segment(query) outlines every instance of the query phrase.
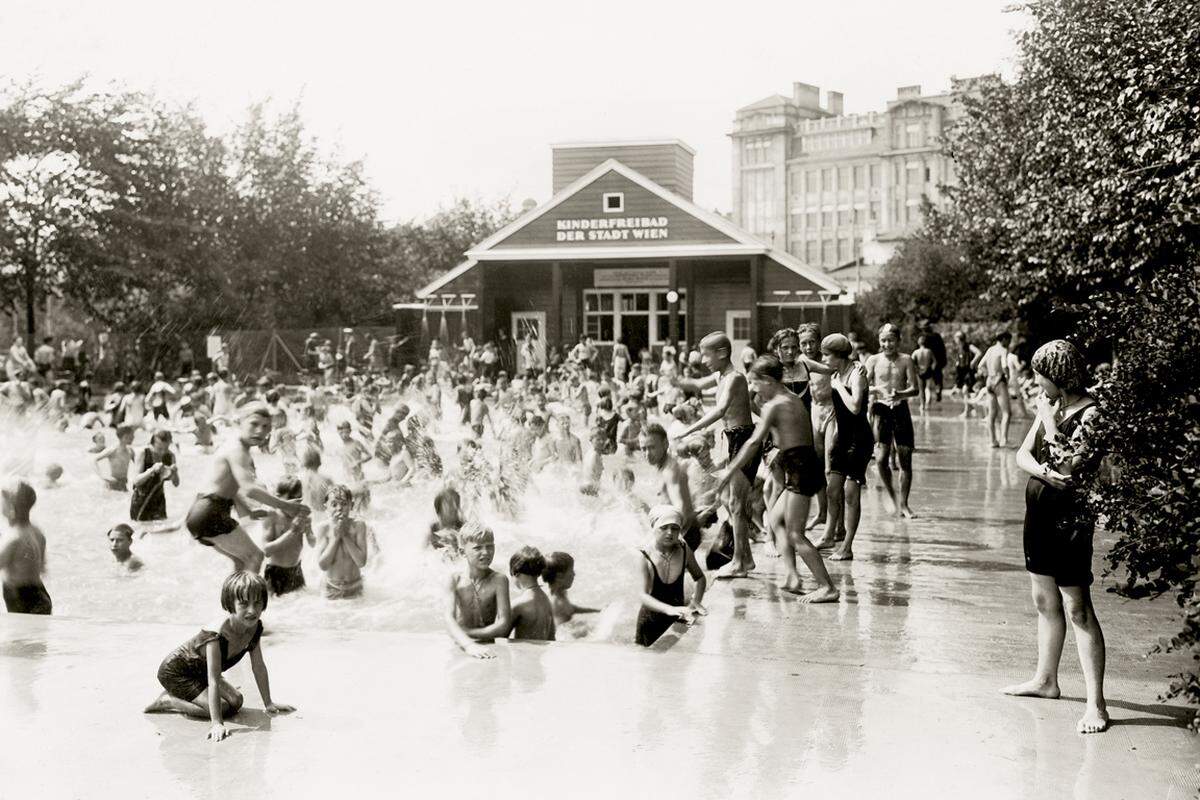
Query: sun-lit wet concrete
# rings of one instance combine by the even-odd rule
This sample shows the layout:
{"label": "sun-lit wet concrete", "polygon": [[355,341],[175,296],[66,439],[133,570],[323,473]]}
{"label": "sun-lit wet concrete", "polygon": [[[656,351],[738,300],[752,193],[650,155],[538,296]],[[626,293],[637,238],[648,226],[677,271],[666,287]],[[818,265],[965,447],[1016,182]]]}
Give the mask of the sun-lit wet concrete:
{"label": "sun-lit wet concrete", "polygon": [[[564,796],[1142,798],[1192,797],[1200,783],[1200,743],[1184,729],[1188,709],[1156,700],[1168,674],[1183,668],[1183,660],[1142,655],[1175,624],[1171,604],[1122,601],[1097,584],[1094,597],[1108,643],[1108,696],[1115,727],[1104,735],[1081,737],[1073,729],[1082,709],[1083,685],[1072,640],[1064,651],[1061,701],[1004,698],[996,688],[1029,676],[1035,659],[1035,621],[1020,546],[1024,481],[1009,451],[989,450],[980,424],[939,417],[919,421],[914,521],[888,519],[872,485],[853,563],[829,564],[844,596],[838,605],[804,607],[775,589],[777,562],[756,548],[759,570],[751,579],[711,586],[706,619],[648,653],[629,646],[584,643],[497,646],[494,662],[463,658],[440,635],[278,629],[263,640],[275,697],[301,710],[274,720],[263,715],[247,663],[230,676],[246,693],[249,707],[233,721],[239,733],[220,745],[205,743],[206,723],[139,711],[158,691],[153,672],[162,656],[196,630],[194,625],[122,624],[0,615],[0,797],[394,796],[441,787],[450,796],[557,792]],[[1106,546],[1097,542],[1097,575]]]}

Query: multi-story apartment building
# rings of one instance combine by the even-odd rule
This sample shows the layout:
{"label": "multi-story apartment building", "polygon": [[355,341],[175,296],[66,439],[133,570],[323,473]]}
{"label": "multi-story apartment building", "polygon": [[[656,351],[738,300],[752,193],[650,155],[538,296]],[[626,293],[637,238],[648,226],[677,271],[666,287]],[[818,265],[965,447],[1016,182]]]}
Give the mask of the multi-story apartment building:
{"label": "multi-story apartment building", "polygon": [[936,204],[943,200],[938,185],[954,183],[953,163],[941,153],[940,136],[957,111],[956,95],[970,89],[971,80],[955,80],[949,93],[923,95],[920,86],[900,87],[884,111],[844,115],[842,93],[828,90],[822,107],[819,87],[796,82],[791,97],[774,95],[737,110],[732,134],[733,219],[739,226],[810,265],[830,269],[857,261],[882,263],[900,241],[920,224],[922,197]]}

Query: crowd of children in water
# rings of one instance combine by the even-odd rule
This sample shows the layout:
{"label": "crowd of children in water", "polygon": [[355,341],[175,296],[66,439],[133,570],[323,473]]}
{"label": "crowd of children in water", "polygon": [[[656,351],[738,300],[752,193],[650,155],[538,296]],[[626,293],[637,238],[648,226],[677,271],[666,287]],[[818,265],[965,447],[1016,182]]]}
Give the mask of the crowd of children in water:
{"label": "crowd of children in water", "polygon": [[[705,614],[706,569],[732,581],[756,569],[750,542],[764,542],[785,567],[783,589],[803,603],[837,602],[840,596],[825,561],[852,561],[868,464],[873,460],[895,514],[909,518],[915,439],[908,399],[923,409],[941,397],[946,347],[923,333],[911,355],[899,351],[900,329],[890,324],[879,329],[880,353],[867,356],[860,341],[810,325],[777,331],[764,355],[734,352],[725,333],[710,333],[691,351],[642,352],[636,361],[621,344],[606,363],[586,336],[569,354],[542,366],[527,352],[522,370],[509,376],[492,348],[431,349],[428,360],[396,374],[366,371],[331,382],[328,369],[299,387],[277,385],[266,376],[247,386],[224,370],[115,384],[99,404],[85,380],[55,381],[49,370],[12,369],[0,392],[5,414],[63,428],[77,426],[94,432],[89,452],[101,481],[112,491],[129,492],[129,515],[106,533],[114,559],[132,571],[146,568],[132,550],[135,532],[186,530],[196,542],[230,559],[234,570],[219,591],[227,619],[203,629],[165,658],[157,674],[164,691],[147,711],[174,711],[211,720],[214,740],[226,736],[222,720],[242,706],[242,696],[221,675],[247,654],[268,713],[291,710],[272,701],[260,640],[267,599],[305,588],[302,551],[315,548],[324,597],[340,601],[363,594],[363,568],[379,547],[362,514],[370,506],[372,485],[437,484],[426,545],[462,563],[445,587],[443,617],[451,639],[468,655],[489,659],[495,638],[550,640],[577,615],[596,611],[570,602],[575,562],[570,554],[520,546],[510,557],[507,576],[494,569],[495,538],[478,509],[513,510],[534,473],[547,468],[578,474],[578,491],[593,496],[607,485],[632,498],[635,478],[627,460],[641,452],[652,469],[651,503],[641,502],[651,536],[637,558],[641,588],[634,639],[650,647],[674,626]],[[1080,731],[1104,729],[1103,639],[1090,602],[1091,527],[1070,477],[1094,462],[1084,447],[1086,422],[1094,412],[1082,356],[1065,340],[1047,343],[1023,366],[1009,351],[1011,336],[1002,332],[985,352],[960,338],[952,367],[966,415],[978,399],[986,405],[993,446],[1005,447],[1013,399],[1036,419],[1018,453],[1018,464],[1030,474],[1024,546],[1039,613],[1061,641],[1067,616],[1074,624],[1088,682],[1089,710]],[[30,517],[39,485],[52,486],[62,472],[52,464],[40,476],[10,476],[0,490],[6,527],[0,539],[0,573],[7,610],[48,615],[53,603],[41,580],[47,541]],[[200,493],[183,515],[168,514],[165,485],[180,485],[175,449],[184,436],[212,459]],[[349,415],[336,425],[344,484],[322,472],[322,425],[334,405]],[[427,429],[447,415],[462,427],[455,464],[445,465]],[[1043,653],[1035,679],[1006,692],[1056,698],[1057,658]],[[285,475],[270,490],[259,483],[252,456],[254,447],[279,455]],[[374,460],[386,468],[386,479],[369,479],[364,468]],[[487,458],[479,444],[490,439],[499,446],[499,464]],[[803,590],[797,556],[816,584]],[[262,523],[257,542],[247,531],[251,520]],[[133,447],[140,430],[149,434],[146,446]],[[577,418],[587,427],[583,442],[574,430]]]}

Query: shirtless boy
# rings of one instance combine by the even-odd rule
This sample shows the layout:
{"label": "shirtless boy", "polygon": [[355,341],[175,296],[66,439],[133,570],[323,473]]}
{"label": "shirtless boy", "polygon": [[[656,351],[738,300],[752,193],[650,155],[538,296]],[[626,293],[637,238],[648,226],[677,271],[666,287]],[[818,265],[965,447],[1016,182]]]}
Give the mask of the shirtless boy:
{"label": "shirtless boy", "polygon": [[363,466],[373,458],[369,449],[358,440],[353,437],[351,424],[346,420],[338,424],[337,429],[342,445],[343,470],[346,475],[347,480],[357,483],[361,483],[365,481]]}
{"label": "shirtless boy", "polygon": [[681,538],[693,552],[700,546],[702,533],[697,521],[686,469],[671,453],[666,431],[657,423],[652,423],[641,433],[640,444],[648,463],[656,469],[657,501],[653,505],[664,504],[673,506],[680,511],[682,532]]}
{"label": "shirtless boy", "polygon": [[459,531],[459,544],[463,551],[466,570],[451,576],[447,586],[447,602],[444,621],[451,638],[466,653],[474,658],[489,659],[495,656],[481,643],[490,643],[498,636],[505,636],[511,628],[511,612],[508,579],[490,567],[495,554],[494,536],[491,530],[473,522],[468,522]]}
{"label": "shirtless boy", "polygon": [[539,578],[545,570],[546,560],[536,548],[525,546],[510,557],[510,572],[515,587],[512,599],[512,622],[510,638],[514,639],[554,641],[556,630],[554,614],[550,600],[539,584]]}
{"label": "shirtless boy", "polygon": [[212,547],[233,560],[235,571],[243,570],[258,573],[263,559],[263,553],[230,513],[236,507],[243,518],[265,516],[266,512],[251,512],[246,500],[261,503],[294,515],[307,515],[310,509],[301,503],[278,499],[272,495],[258,482],[250,450],[252,446],[262,447],[268,440],[271,426],[268,409],[265,404],[253,402],[240,409],[240,424],[238,437],[223,448],[217,455],[196,499],[186,517],[186,526],[193,537],[201,544]]}
{"label": "shirtless boy", "polygon": [[[918,376],[912,357],[899,352],[899,327],[887,322],[879,330],[880,352],[869,357],[865,364],[872,399],[871,414],[873,418],[877,468],[891,504],[892,511],[906,518],[915,516],[908,505],[912,481],[912,457],[915,441],[913,425],[906,398],[915,396],[918,392]],[[891,460],[893,446],[898,454],[900,471],[900,496],[898,501],[893,482]]]}
{"label": "shirtless boy", "polygon": [[1011,416],[1011,405],[1009,388],[1012,378],[1009,373],[1008,349],[1012,339],[1011,334],[1005,330],[995,336],[995,341],[984,353],[980,363],[988,394],[988,419],[992,448],[1008,447],[1008,432]]}
{"label": "shirtless boy", "polygon": [[[301,589],[306,585],[301,565],[301,552],[306,539],[310,547],[315,545],[315,538],[312,530],[310,517],[290,515],[283,511],[275,510],[263,523],[263,548],[266,558],[264,577],[272,593],[277,596]],[[298,500],[302,497],[302,487],[300,479],[290,474],[279,481],[276,487],[277,495],[283,499]]]}
{"label": "shirtless boy", "polygon": [[937,365],[935,354],[927,345],[926,337],[923,333],[917,337],[917,349],[913,351],[911,358],[917,371],[917,377],[919,388],[920,406],[922,413],[925,413],[931,400],[935,398],[937,393],[936,369]]}
{"label": "shirtless boy", "polygon": [[361,596],[363,588],[361,569],[366,561],[368,535],[365,522],[351,518],[352,493],[345,485],[334,485],[329,491],[327,502],[329,517],[328,521],[321,523],[317,531],[318,566],[324,571],[323,592],[327,599],[348,599]]}
{"label": "shirtless boy", "polygon": [[[699,344],[702,361],[713,373],[695,382],[695,386],[701,390],[716,385],[717,394],[715,407],[681,432],[678,438],[683,439],[722,420],[731,463],[755,432],[750,409],[749,389],[744,375],[736,370],[731,361],[731,342],[724,332],[713,332],[704,337]],[[761,457],[761,449],[756,446],[740,464],[740,471],[732,475],[727,505],[732,522],[734,541],[733,558],[726,572],[718,577],[743,578],[756,566],[749,546],[750,510],[750,496]]]}
{"label": "shirtless boy", "polygon": [[133,528],[127,524],[119,524],[112,527],[106,534],[109,544],[109,548],[117,563],[121,565],[129,571],[134,572],[142,568],[144,564],[132,551]]}
{"label": "shirtless boy", "polygon": [[[134,456],[133,450],[131,446],[134,438],[135,429],[132,425],[122,424],[117,427],[117,442],[96,454],[93,459],[98,473],[108,489],[115,491],[128,491],[128,472]],[[100,468],[101,462],[108,462],[108,472],[107,476]]]}
{"label": "shirtless boy", "polygon": [[767,521],[775,534],[778,549],[788,574],[782,590],[800,595],[800,581],[795,559],[797,551],[818,583],[818,588],[799,596],[802,603],[835,602],[839,597],[819,553],[806,537],[805,530],[812,497],[824,486],[823,464],[813,445],[813,432],[810,414],[804,402],[783,384],[784,370],[780,359],[772,354],[755,359],[749,370],[749,376],[754,390],[763,403],[761,419],[745,448],[733,458],[718,478],[718,487],[723,487],[770,433],[779,451],[776,458],[783,476],[783,489],[767,513]]}
{"label": "shirtless boy", "polygon": [[482,438],[484,430],[485,421],[492,429],[493,437],[495,433],[495,427],[490,415],[490,411],[486,401],[487,389],[481,386],[476,388],[474,395],[469,402],[468,411],[471,430],[476,438]]}
{"label": "shirtless boy", "polygon": [[42,575],[45,569],[45,538],[39,528],[30,522],[30,511],[36,501],[36,492],[29,483],[12,476],[0,488],[0,508],[8,528],[0,533],[0,587],[7,612],[47,615],[52,613],[52,601],[42,582]]}

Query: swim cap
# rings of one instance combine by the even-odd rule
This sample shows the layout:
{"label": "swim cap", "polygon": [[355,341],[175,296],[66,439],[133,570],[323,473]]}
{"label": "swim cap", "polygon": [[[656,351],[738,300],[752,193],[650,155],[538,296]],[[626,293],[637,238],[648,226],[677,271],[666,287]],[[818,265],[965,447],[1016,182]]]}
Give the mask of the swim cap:
{"label": "swim cap", "polygon": [[683,520],[680,511],[672,505],[660,504],[649,509],[648,514],[650,522],[652,528],[657,529],[673,524],[682,527]]}
{"label": "swim cap", "polygon": [[1031,368],[1052,382],[1062,391],[1075,392],[1083,388],[1087,379],[1086,366],[1083,356],[1074,345],[1063,339],[1051,340],[1037,349],[1031,361]]}
{"label": "swim cap", "polygon": [[821,349],[834,355],[846,358],[850,356],[852,352],[852,345],[847,337],[839,333],[833,333],[826,336],[821,343]]}

